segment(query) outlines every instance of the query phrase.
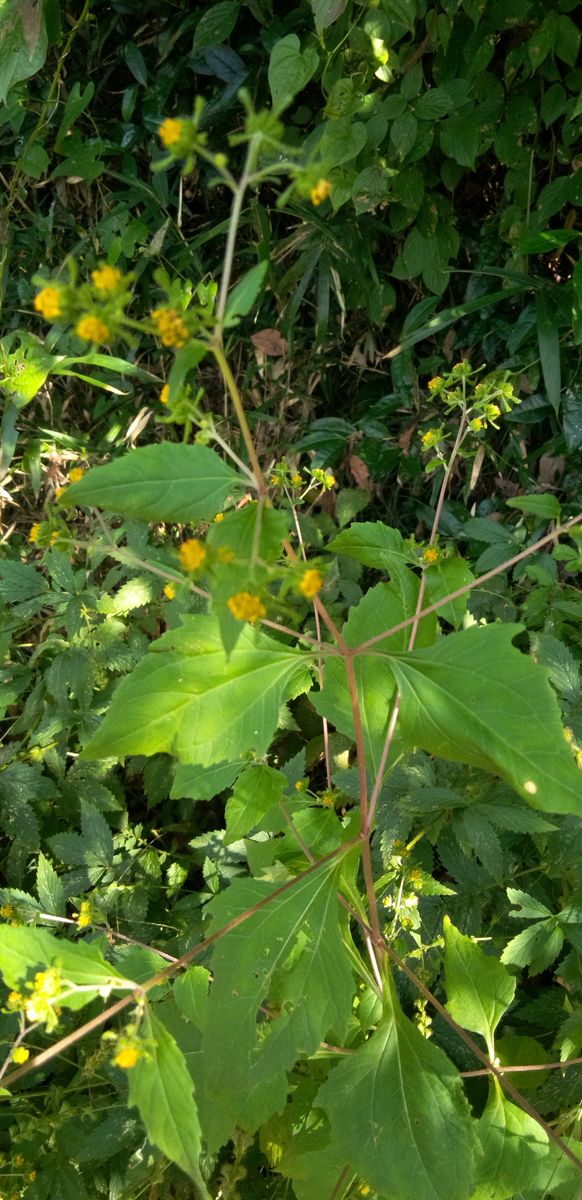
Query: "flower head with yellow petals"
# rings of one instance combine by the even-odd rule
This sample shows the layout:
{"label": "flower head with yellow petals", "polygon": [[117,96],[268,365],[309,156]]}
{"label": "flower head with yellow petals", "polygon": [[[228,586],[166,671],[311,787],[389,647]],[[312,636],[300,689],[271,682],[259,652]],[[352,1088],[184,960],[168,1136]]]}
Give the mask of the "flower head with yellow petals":
{"label": "flower head with yellow petals", "polygon": [[206,547],[197,539],[193,538],[187,540],[180,545],[179,554],[180,562],[183,568],[189,572],[193,572],[199,569],[203,564],[207,555]]}
{"label": "flower head with yellow petals", "polygon": [[60,290],[52,286],[48,286],[41,289],[34,299],[34,308],[38,312],[47,320],[53,320],[60,316],[62,312],[61,305],[61,294]]}
{"label": "flower head with yellow petals", "polygon": [[123,280],[122,272],[117,268],[106,264],[92,271],[91,276],[94,285],[99,291],[108,292],[112,292],[118,289]]}
{"label": "flower head with yellow petals", "polygon": [[259,596],[255,594],[247,592],[240,592],[230,597],[227,601],[228,608],[236,619],[242,621],[247,621],[251,624],[255,624],[266,615],[266,608]]}
{"label": "flower head with yellow petals", "polygon": [[75,328],[77,335],[82,339],[89,342],[104,343],[108,341],[111,335],[111,331],[108,325],[98,317],[90,315],[85,315],[80,318]]}

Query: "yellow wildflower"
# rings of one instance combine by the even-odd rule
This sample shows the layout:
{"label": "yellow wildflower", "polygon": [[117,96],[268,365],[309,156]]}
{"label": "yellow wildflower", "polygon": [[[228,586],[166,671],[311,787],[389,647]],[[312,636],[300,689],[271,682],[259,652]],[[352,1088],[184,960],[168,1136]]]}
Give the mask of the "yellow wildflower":
{"label": "yellow wildflower", "polygon": [[201,542],[197,539],[192,538],[187,540],[180,546],[179,553],[180,562],[184,569],[190,572],[198,570],[202,565],[206,558],[206,549]]}
{"label": "yellow wildflower", "polygon": [[220,512],[216,514],[214,518],[214,522],[219,523],[224,520],[224,513]]}
{"label": "yellow wildflower", "polygon": [[369,1195],[371,1190],[369,1186],[365,1184],[360,1186],[359,1190],[359,1194],[363,1196],[365,1196]]}
{"label": "yellow wildflower", "polygon": [[326,489],[331,489],[335,485],[336,481],[334,475],[330,472],[325,472],[324,479],[324,485]]}
{"label": "yellow wildflower", "polygon": [[11,991],[7,998],[6,1006],[9,1011],[18,1011],[22,1009],[26,1000],[23,995],[16,991]]}
{"label": "yellow wildflower", "polygon": [[332,809],[335,807],[335,793],[333,789],[327,789],[322,792],[320,797],[322,805],[327,808]]}
{"label": "yellow wildflower", "polygon": [[80,467],[73,467],[69,473],[68,479],[71,483],[75,483],[80,481],[83,477],[85,473],[84,469]]}
{"label": "yellow wildflower", "polygon": [[240,592],[230,597],[227,601],[228,608],[236,619],[242,621],[247,621],[252,624],[256,624],[260,619],[266,615],[266,608],[258,595],[247,592]]}
{"label": "yellow wildflower", "polygon": [[170,148],[176,145],[180,140],[184,131],[184,122],[178,119],[172,118],[166,118],[159,127],[158,131],[158,135],[163,144],[166,148]]}
{"label": "yellow wildflower", "polygon": [[114,1064],[124,1070],[131,1069],[136,1065],[139,1059],[140,1055],[139,1049],[134,1046],[125,1046],[118,1051],[113,1060]]}
{"label": "yellow wildflower", "polygon": [[22,1046],[18,1046],[12,1051],[11,1060],[17,1064],[24,1064],[30,1056],[30,1051],[26,1048]]}
{"label": "yellow wildflower", "polygon": [[429,547],[423,552],[422,559],[423,565],[428,566],[435,564],[439,559],[439,551],[434,547]]}
{"label": "yellow wildflower", "polygon": [[163,345],[169,347],[175,347],[180,348],[184,346],[188,337],[188,330],[177,310],[165,306],[152,311],[152,317],[156,325],[157,332]]}
{"label": "yellow wildflower", "polygon": [[14,916],[15,912],[14,906],[8,903],[1,906],[0,909],[0,916],[6,918],[10,918]]}
{"label": "yellow wildflower", "polygon": [[308,599],[313,599],[320,590],[323,585],[324,580],[320,571],[316,569],[308,569],[303,575],[299,583],[299,591]]}
{"label": "yellow wildflower", "polygon": [[37,972],[34,978],[34,992],[39,995],[43,995],[51,998],[58,994],[61,986],[60,973],[59,969],[48,969],[47,971]]}
{"label": "yellow wildflower", "polygon": [[174,584],[170,582],[165,584],[163,591],[168,600],[174,600],[176,593],[176,588]]}
{"label": "yellow wildflower", "polygon": [[477,417],[469,421],[469,428],[474,432],[480,432],[484,428],[485,424],[482,418]]}
{"label": "yellow wildflower", "polygon": [[[564,727],[564,731],[563,729],[565,739],[568,743],[572,743],[574,740],[574,735],[573,730],[569,727]],[[1,915],[5,915],[1,909],[0,910]]]}
{"label": "yellow wildflower", "polygon": [[42,289],[36,296],[34,300],[34,309],[47,319],[54,319],[61,315],[61,295],[59,289],[49,286]]}
{"label": "yellow wildflower", "polygon": [[60,539],[61,535],[60,531],[56,530],[50,534],[49,543],[50,548],[54,547]]}
{"label": "yellow wildflower", "polygon": [[14,1166],[19,1168],[25,1165],[25,1158],[23,1154],[19,1153],[14,1157],[13,1162]]}
{"label": "yellow wildflower", "polygon": [[109,326],[98,317],[89,315],[85,315],[78,320],[76,327],[76,334],[85,341],[102,343],[108,340],[111,332]]}
{"label": "yellow wildflower", "polygon": [[85,928],[90,926],[93,922],[93,906],[92,901],[86,899],[81,902],[79,913],[77,915],[77,924],[79,928]]}
{"label": "yellow wildflower", "polygon": [[434,376],[428,383],[428,389],[432,392],[437,391],[441,387],[443,383],[443,379],[439,376]]}
{"label": "yellow wildflower", "polygon": [[322,177],[310,191],[310,198],[311,202],[314,206],[318,206],[322,203],[329,197],[331,190],[331,183],[326,179]]}
{"label": "yellow wildflower", "polygon": [[427,450],[436,447],[443,438],[443,426],[436,428],[431,428],[421,435],[421,439],[422,449]]}
{"label": "yellow wildflower", "polygon": [[37,1176],[37,1172],[34,1169],[27,1173],[26,1178],[27,1182],[34,1182]]}
{"label": "yellow wildflower", "polygon": [[295,789],[299,792],[303,792],[307,790],[308,785],[308,781],[305,779],[298,779],[295,784]]}
{"label": "yellow wildflower", "polygon": [[60,486],[55,489],[55,500],[59,500],[66,491],[67,489],[66,485]]}
{"label": "yellow wildflower", "polygon": [[39,536],[42,527],[41,523],[34,523],[31,527],[29,532],[28,539],[29,543],[34,544],[38,541]]}
{"label": "yellow wildflower", "polygon": [[119,269],[108,265],[104,265],[90,273],[93,283],[97,289],[107,292],[115,290],[121,282],[123,278],[122,273]]}
{"label": "yellow wildflower", "polygon": [[170,390],[169,384],[165,384],[162,389],[160,393],[160,402],[164,405],[168,405],[169,402]]}
{"label": "yellow wildflower", "polygon": [[302,477],[299,473],[295,473],[291,478],[291,484],[294,486],[300,486],[303,481]]}
{"label": "yellow wildflower", "polygon": [[484,410],[484,414],[487,419],[493,423],[497,418],[501,416],[501,411],[498,405],[494,404],[486,404]]}

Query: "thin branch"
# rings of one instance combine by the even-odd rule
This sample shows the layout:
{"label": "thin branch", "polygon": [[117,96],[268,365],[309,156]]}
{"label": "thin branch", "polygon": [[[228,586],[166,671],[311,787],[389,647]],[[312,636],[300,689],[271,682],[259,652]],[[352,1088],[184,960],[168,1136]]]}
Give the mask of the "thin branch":
{"label": "thin branch", "polygon": [[[508,1065],[500,1066],[499,1069],[502,1074],[535,1071],[543,1071],[547,1070],[560,1069],[564,1070],[569,1067],[582,1064],[582,1057],[578,1057],[558,1062],[544,1063],[524,1065]],[[491,1075],[491,1070],[489,1068],[460,1072],[461,1077],[465,1078]]]}

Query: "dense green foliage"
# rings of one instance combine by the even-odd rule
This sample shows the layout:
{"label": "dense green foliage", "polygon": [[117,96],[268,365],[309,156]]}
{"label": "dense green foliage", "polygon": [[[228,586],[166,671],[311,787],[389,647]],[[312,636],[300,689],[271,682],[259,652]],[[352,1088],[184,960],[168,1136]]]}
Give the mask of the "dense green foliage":
{"label": "dense green foliage", "polygon": [[273,1200],[577,1200],[582,1174],[582,736],[581,659],[582,331],[579,8],[572,0],[326,0],[185,5],[175,0],[0,0],[0,110],[2,303],[0,484],[5,526],[0,572],[2,710],[0,939],[2,1080],[0,1195],[34,1199]]}

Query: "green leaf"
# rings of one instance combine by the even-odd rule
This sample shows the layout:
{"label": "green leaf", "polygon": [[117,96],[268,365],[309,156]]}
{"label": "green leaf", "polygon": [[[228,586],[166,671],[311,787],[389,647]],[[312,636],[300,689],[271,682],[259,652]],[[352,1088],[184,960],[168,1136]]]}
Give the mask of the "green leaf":
{"label": "green leaf", "polygon": [[508,963],[521,967],[528,966],[531,975],[539,974],[550,966],[562,949],[564,939],[564,935],[554,917],[543,921],[537,922],[522,931],[507,944],[501,957],[502,963]]}
{"label": "green leaf", "polygon": [[142,1054],[134,1068],[127,1072],[129,1088],[128,1103],[137,1107],[149,1140],[182,1169],[194,1181],[202,1200],[211,1200],[200,1171],[201,1137],[192,1079],[181,1051],[161,1021],[146,1008],[141,1029],[147,1044],[147,1053]]}
{"label": "green leaf", "polygon": [[35,971],[43,967],[60,967],[63,981],[93,989],[72,995],[63,1000],[59,999],[59,1005],[77,1009],[88,1003],[98,995],[107,995],[124,977],[110,964],[106,962],[97,943],[73,943],[56,937],[44,930],[25,926],[14,927],[6,925],[0,927],[0,971],[7,986],[12,989],[20,990],[19,986],[23,980],[31,978]]}
{"label": "green leaf", "polygon": [[311,0],[311,5],[315,21],[316,30],[319,36],[332,24],[339,18],[346,8],[347,0]]}
{"label": "green leaf", "polygon": [[342,1148],[346,1163],[380,1194],[393,1200],[411,1200],[411,1185],[415,1200],[465,1200],[472,1195],[476,1141],[460,1079],[450,1060],[404,1016],[394,1000],[373,1036],[337,1065],[318,1094],[317,1105],[323,1108],[329,1119],[334,1143]]}
{"label": "green leaf", "polygon": [[544,383],[548,400],[555,412],[559,411],[561,399],[561,379],[560,346],[558,330],[556,319],[557,315],[556,307],[547,291],[541,289],[536,296],[536,312],[538,343]]}
{"label": "green leaf", "polygon": [[390,132],[390,139],[397,153],[399,159],[404,159],[415,143],[418,129],[418,123],[416,118],[409,108],[402,115],[396,118],[392,124]]}
{"label": "green leaf", "polygon": [[48,43],[45,24],[44,5],[33,0],[0,0],[0,24],[2,31],[2,37],[0,41],[0,103],[4,104],[12,85],[28,78],[40,70],[45,61]]}
{"label": "green leaf", "polygon": [[272,807],[280,801],[287,786],[287,780],[282,772],[263,765],[248,766],[239,777],[226,806],[226,831],[223,844],[229,845],[243,837],[257,827],[261,820]]}
{"label": "green leaf", "polygon": [[120,757],[132,754],[172,753],[182,762],[210,766],[253,750],[258,756],[266,752],[276,728],[279,708],[284,701],[308,689],[311,681],[306,656],[246,626],[229,658],[224,651],[216,618],[186,615],[180,628],[170,630],[154,643],[133,672],[118,685],[105,720],[83,752],[83,758]]}
{"label": "green leaf", "polygon": [[550,494],[529,494],[531,495],[518,496],[505,501],[508,507],[514,508],[543,519],[559,521],[561,516],[561,507],[556,497]]}
{"label": "green leaf", "polygon": [[[297,879],[287,891],[276,896],[277,886],[263,881],[236,879],[226,891],[210,902],[215,930],[256,905],[261,909],[215,943],[211,966],[213,978],[203,1050],[205,1082],[202,1107],[204,1133],[212,1153],[232,1135],[235,1124],[252,1131],[284,1106],[288,1091],[287,1071],[301,1058],[314,1053],[327,1033],[343,1039],[350,1018],[354,986],[339,927],[337,893],[339,865],[333,861]],[[268,1004],[276,1005],[276,1013],[269,1019],[263,1011]]]}
{"label": "green leaf", "polygon": [[517,889],[511,888],[507,888],[507,894],[511,903],[520,907],[521,911],[511,912],[509,915],[517,919],[532,919],[547,918],[553,915],[551,911],[541,902],[529,894]]}
{"label": "green leaf", "polygon": [[275,112],[279,114],[290,105],[297,94],[302,91],[315,72],[320,61],[314,47],[309,47],[302,53],[299,38],[294,34],[290,34],[276,42],[271,52],[268,70],[268,80]]}
{"label": "green leaf", "polygon": [[227,326],[233,323],[234,319],[249,314],[260,292],[268,267],[268,262],[264,260],[253,267],[238,281],[229,294],[225,317]]}
{"label": "green leaf", "polygon": [[399,531],[386,525],[382,522],[369,522],[353,523],[348,529],[343,531],[330,542],[327,548],[330,553],[352,558],[366,566],[386,572],[392,577],[399,577],[408,570],[408,556],[405,550],[403,538]]}
{"label": "green leaf", "polygon": [[548,1136],[538,1123],[520,1108],[506,1100],[497,1080],[492,1080],[489,1089],[489,1100],[478,1125],[478,1131],[483,1149],[475,1200],[496,1200],[500,1197],[513,1197],[517,1184],[521,1193],[535,1189],[536,1196],[541,1183],[541,1172],[555,1156],[550,1147]]}
{"label": "green leaf", "polygon": [[[475,577],[465,561],[461,557],[444,558],[425,570],[428,604],[432,604],[442,599],[462,587],[474,581]],[[467,609],[468,593],[439,606],[438,616],[448,622],[457,630],[462,625]]]}
{"label": "green leaf", "polygon": [[90,470],[79,482],[71,484],[66,490],[66,503],[74,505],[94,505],[103,509],[142,520],[187,523],[211,519],[224,505],[227,496],[245,485],[244,481],[207,446],[164,443],[139,448],[108,464]]}
{"label": "green leaf", "polygon": [[212,5],[210,9],[204,12],[195,29],[193,46],[196,51],[225,42],[233,31],[238,18],[240,7],[238,0],[221,0],[221,2]]}
{"label": "green leaf", "polygon": [[252,561],[258,558],[266,562],[273,562],[281,553],[283,540],[289,535],[289,518],[287,512],[265,507],[262,503],[245,505],[241,510],[227,513],[222,521],[212,525],[208,534],[208,545],[213,549],[226,548],[234,551],[237,558]]}
{"label": "green leaf", "polygon": [[367,140],[366,125],[362,122],[354,121],[342,117],[327,121],[324,126],[324,132],[318,144],[318,152],[326,169],[329,170],[353,159],[358,155],[365,145]]}
{"label": "green leaf", "polygon": [[529,803],[547,812],[582,812],[582,779],[564,739],[559,708],[545,672],[512,645],[512,640],[523,627],[514,625],[475,627],[445,637],[430,648],[389,660],[402,697],[400,732],[409,745],[416,746],[453,761],[461,761],[499,775]]}
{"label": "green leaf", "polygon": [[175,771],[170,797],[174,799],[189,798],[195,800],[207,800],[211,799],[232,785],[244,764],[240,761],[235,763],[222,762],[204,769],[198,765],[178,764]]}
{"label": "green leaf", "polygon": [[204,1031],[207,1019],[209,983],[211,979],[211,975],[207,969],[199,965],[187,967],[177,978],[173,987],[173,997],[181,1013],[187,1020],[192,1022],[200,1032]]}
{"label": "green leaf", "polygon": [[[381,653],[405,650],[411,630],[406,629],[385,639],[373,648],[380,653],[355,656],[354,663],[368,769],[375,775],[380,762],[389,717],[390,705],[395,689]],[[368,591],[358,605],[351,608],[348,619],[341,631],[348,646],[354,647],[372,637],[382,633],[415,614],[418,595],[418,581],[409,571],[393,584],[379,584]],[[323,689],[312,697],[312,702],[317,711],[335,724],[338,730],[351,737],[355,736],[353,715],[343,660],[331,656],[326,662]],[[420,623],[418,634],[421,644],[429,644],[435,638],[436,620],[433,614]],[[343,538],[342,534],[334,540],[336,544]]]}
{"label": "green leaf", "polygon": [[491,1055],[495,1052],[493,1042],[495,1028],[515,996],[516,980],[496,957],[488,955],[469,937],[462,934],[445,914],[444,921],[445,947],[445,978],[447,997],[447,1008],[453,1017],[463,1028],[479,1033],[485,1038]]}
{"label": "green leaf", "polygon": [[445,155],[462,165],[473,169],[479,149],[481,136],[479,123],[474,113],[452,115],[441,125],[440,139],[441,147]]}
{"label": "green leaf", "polygon": [[66,902],[64,890],[60,879],[49,860],[41,852],[38,857],[36,881],[36,888],[40,902],[45,911],[51,915],[64,916],[66,912]]}

